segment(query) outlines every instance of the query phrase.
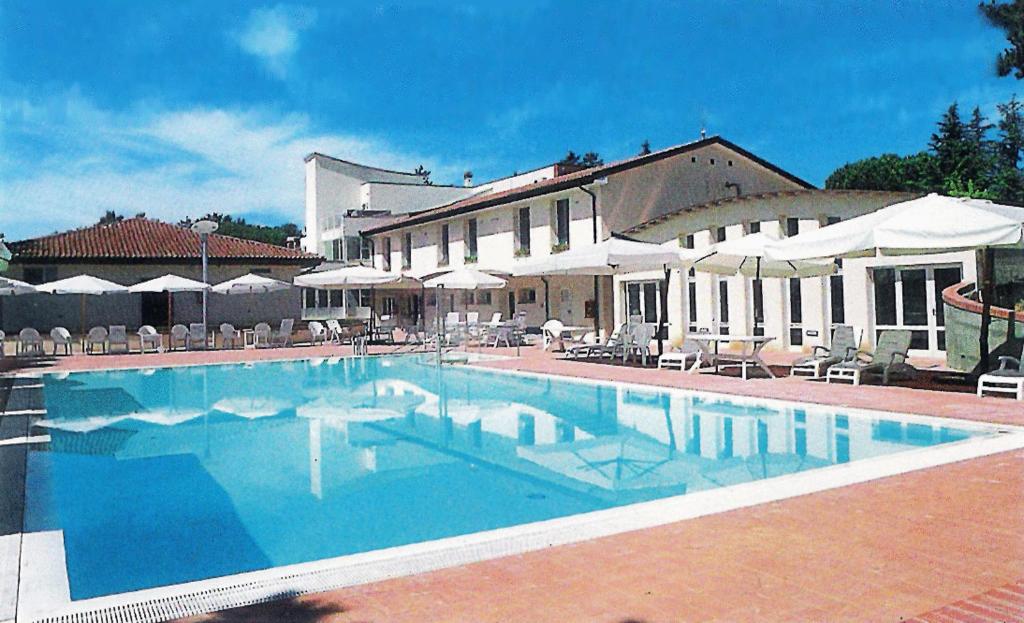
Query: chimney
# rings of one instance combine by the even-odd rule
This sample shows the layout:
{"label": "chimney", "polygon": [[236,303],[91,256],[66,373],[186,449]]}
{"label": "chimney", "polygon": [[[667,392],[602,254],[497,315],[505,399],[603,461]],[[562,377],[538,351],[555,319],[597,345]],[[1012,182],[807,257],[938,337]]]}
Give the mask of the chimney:
{"label": "chimney", "polygon": [[464,171],[464,187],[473,187],[473,175],[472,171]]}

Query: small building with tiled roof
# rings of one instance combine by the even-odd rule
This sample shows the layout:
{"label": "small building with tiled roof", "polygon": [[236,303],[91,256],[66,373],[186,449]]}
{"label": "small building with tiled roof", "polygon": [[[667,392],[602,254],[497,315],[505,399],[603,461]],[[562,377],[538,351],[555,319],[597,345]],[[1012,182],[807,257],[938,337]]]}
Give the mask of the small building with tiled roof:
{"label": "small building with tiled roof", "polygon": [[[202,278],[200,236],[188,228],[147,218],[138,217],[7,243],[13,256],[5,276],[37,284],[82,274],[92,275],[127,286],[167,274],[172,274],[198,280]],[[252,272],[288,282],[303,269],[318,264],[322,258],[302,250],[212,233],[208,240],[209,282],[213,284]],[[261,321],[276,322],[285,317],[300,318],[301,302],[299,289],[290,289],[259,296],[257,304],[247,296],[210,295],[209,323],[231,322],[239,326],[250,326]],[[168,322],[168,293],[118,294],[93,297],[87,306],[86,326],[123,324],[136,328],[143,324],[163,326]],[[79,301],[71,296],[25,295],[5,298],[0,326],[6,332],[30,326],[44,332],[55,326],[78,327]],[[177,293],[172,296],[174,321],[187,323],[201,318],[201,293]]]}

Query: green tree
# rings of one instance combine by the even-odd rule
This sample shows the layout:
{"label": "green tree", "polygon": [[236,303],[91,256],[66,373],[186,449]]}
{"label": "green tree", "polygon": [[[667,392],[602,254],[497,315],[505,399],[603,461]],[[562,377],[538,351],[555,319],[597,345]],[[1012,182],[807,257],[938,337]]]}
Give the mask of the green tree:
{"label": "green tree", "polygon": [[640,156],[646,155],[651,153],[651,146],[649,140],[646,139],[642,142],[640,150],[638,154]]}
{"label": "green tree", "polygon": [[430,179],[431,171],[425,169],[424,165],[420,165],[412,172],[421,177],[426,185],[432,185],[433,182]]}
{"label": "green tree", "polygon": [[564,158],[557,163],[561,165],[576,166],[581,164],[580,156],[573,151],[569,150]]}
{"label": "green tree", "polygon": [[107,210],[104,214],[98,221],[97,225],[107,225],[123,221],[125,216],[118,214],[112,210]]}
{"label": "green tree", "polygon": [[183,227],[190,227],[197,220],[210,220],[218,223],[218,234],[262,242],[279,246],[285,246],[289,237],[296,237],[301,235],[301,230],[295,223],[287,223],[275,226],[259,225],[246,222],[244,218],[235,218],[231,216],[218,213],[211,213],[197,219],[187,218],[177,223]]}
{"label": "green tree", "polygon": [[1015,0],[1005,3],[991,0],[987,3],[983,2],[979,5],[979,9],[989,23],[1003,31],[1010,46],[1001,51],[997,56],[995,66],[998,76],[1008,76],[1012,71],[1017,79],[1024,78],[1024,0]]}

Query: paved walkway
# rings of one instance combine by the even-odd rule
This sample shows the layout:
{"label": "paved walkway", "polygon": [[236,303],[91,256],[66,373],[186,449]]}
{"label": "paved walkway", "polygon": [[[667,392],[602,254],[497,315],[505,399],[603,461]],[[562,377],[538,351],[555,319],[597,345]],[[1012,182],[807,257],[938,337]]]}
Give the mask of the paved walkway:
{"label": "paved walkway", "polygon": [[[191,621],[610,621],[901,621],[1024,621],[1019,595],[1024,564],[1024,452],[1017,451],[967,461],[641,531],[426,574],[199,617]],[[606,379],[1005,423],[1024,424],[1024,405],[1004,398],[976,398],[962,387],[947,391],[871,386],[855,388],[794,379],[754,380],[560,360],[537,349],[523,349],[523,357],[484,365],[599,379]],[[51,364],[63,370],[347,354],[336,346],[276,350],[64,358]]]}

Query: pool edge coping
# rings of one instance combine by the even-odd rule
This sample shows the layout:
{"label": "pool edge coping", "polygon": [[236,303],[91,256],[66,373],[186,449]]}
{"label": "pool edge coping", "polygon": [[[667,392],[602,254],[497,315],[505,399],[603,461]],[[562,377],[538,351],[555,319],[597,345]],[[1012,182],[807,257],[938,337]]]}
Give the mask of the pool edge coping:
{"label": "pool edge coping", "polygon": [[[558,380],[576,384],[708,396],[739,403],[840,412],[863,419],[889,415],[908,423],[923,423],[991,434],[874,457],[758,481],[452,537],[213,578],[56,604],[51,612],[35,611],[34,604],[25,604],[27,620],[42,623],[106,621],[157,621],[266,602],[284,597],[333,590],[475,563],[659,526],[801,496],[995,454],[1024,449],[1024,427],[946,417],[770,398],[650,384],[585,378],[512,369],[468,365],[472,369],[496,374]],[[79,372],[104,372],[206,365],[214,366],[309,361],[317,356],[249,362],[224,362],[74,371]],[[19,588],[17,607],[20,614],[25,597]],[[32,374],[36,377],[61,371]]]}

